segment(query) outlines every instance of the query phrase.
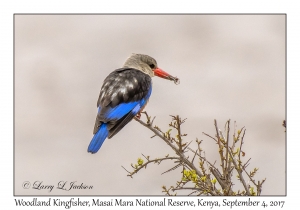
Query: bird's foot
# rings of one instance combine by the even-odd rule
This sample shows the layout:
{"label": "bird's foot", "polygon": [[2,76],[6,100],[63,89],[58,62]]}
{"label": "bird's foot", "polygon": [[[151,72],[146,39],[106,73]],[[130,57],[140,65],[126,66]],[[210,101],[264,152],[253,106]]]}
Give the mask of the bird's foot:
{"label": "bird's foot", "polygon": [[136,116],[134,116],[138,119],[142,118],[141,117],[141,112],[138,112]]}

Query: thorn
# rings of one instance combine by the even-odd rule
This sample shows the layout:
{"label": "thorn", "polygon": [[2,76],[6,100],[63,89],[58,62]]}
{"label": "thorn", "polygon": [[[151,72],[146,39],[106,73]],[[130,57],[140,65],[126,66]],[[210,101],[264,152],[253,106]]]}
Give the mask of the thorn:
{"label": "thorn", "polygon": [[157,116],[154,116],[150,124],[152,126],[154,121],[156,117]]}

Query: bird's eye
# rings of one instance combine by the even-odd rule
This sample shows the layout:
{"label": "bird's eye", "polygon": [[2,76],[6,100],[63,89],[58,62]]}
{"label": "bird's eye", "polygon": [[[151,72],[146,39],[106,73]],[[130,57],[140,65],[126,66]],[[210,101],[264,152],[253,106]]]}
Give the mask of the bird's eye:
{"label": "bird's eye", "polygon": [[154,64],[149,64],[150,68],[152,69],[156,66]]}

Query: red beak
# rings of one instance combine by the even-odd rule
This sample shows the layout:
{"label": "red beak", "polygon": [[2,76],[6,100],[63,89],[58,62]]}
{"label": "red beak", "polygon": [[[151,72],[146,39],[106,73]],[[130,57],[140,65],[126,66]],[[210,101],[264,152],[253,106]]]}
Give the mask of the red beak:
{"label": "red beak", "polygon": [[176,85],[179,81],[179,80],[178,78],[171,75],[159,68],[155,68],[157,69],[154,69],[154,75],[162,78],[170,80],[175,82]]}

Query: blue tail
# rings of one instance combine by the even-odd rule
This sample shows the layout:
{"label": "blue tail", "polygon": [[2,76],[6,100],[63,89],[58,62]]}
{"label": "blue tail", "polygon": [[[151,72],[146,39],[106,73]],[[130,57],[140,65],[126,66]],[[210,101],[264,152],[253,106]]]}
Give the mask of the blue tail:
{"label": "blue tail", "polygon": [[88,152],[92,153],[96,153],[99,150],[103,143],[106,138],[107,138],[108,134],[107,124],[106,123],[102,123],[100,127],[96,134],[94,136],[90,143],[88,148]]}

